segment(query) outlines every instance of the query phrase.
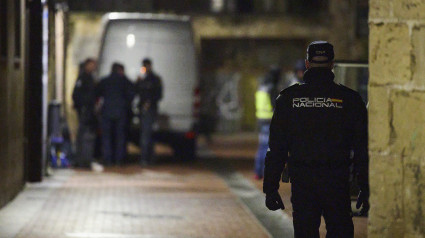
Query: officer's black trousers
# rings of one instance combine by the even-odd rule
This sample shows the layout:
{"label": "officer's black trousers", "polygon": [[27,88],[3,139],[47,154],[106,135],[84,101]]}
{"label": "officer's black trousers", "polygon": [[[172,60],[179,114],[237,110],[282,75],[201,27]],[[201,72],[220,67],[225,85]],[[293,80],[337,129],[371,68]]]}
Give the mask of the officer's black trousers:
{"label": "officer's black trousers", "polygon": [[351,203],[349,191],[348,172],[344,169],[336,172],[328,168],[324,169],[297,168],[297,174],[292,180],[292,184],[291,188],[292,194],[291,200],[293,207],[293,220],[295,235],[296,238],[319,238],[319,229],[321,221],[322,214],[326,224],[327,233],[326,238],[352,238],[354,234],[354,229],[352,219]]}

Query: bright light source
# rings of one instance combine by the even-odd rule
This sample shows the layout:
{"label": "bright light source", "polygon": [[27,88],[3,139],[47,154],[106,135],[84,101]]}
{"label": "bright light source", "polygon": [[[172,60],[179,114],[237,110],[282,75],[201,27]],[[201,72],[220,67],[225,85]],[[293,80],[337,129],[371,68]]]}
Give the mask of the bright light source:
{"label": "bright light source", "polygon": [[133,48],[135,44],[136,41],[135,36],[134,34],[128,34],[127,36],[126,43],[128,48]]}
{"label": "bright light source", "polygon": [[211,0],[211,9],[212,11],[217,13],[222,11],[224,7],[224,0]]}
{"label": "bright light source", "polygon": [[115,13],[110,13],[108,16],[108,17],[110,20],[117,19],[119,17],[119,13],[117,13],[113,12]]}

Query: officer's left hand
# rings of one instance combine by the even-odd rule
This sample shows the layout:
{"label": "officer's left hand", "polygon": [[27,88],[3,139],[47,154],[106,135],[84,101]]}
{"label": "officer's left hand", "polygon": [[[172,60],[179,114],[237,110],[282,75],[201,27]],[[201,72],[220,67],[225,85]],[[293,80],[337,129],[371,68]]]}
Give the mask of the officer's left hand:
{"label": "officer's left hand", "polygon": [[284,210],[285,208],[285,207],[281,198],[280,194],[276,191],[275,192],[267,194],[266,195],[266,207],[270,210],[274,211],[280,209]]}
{"label": "officer's left hand", "polygon": [[361,216],[367,216],[370,207],[369,202],[369,191],[365,190],[361,190],[359,193],[357,200],[356,207],[358,210],[361,206],[362,208],[359,214]]}

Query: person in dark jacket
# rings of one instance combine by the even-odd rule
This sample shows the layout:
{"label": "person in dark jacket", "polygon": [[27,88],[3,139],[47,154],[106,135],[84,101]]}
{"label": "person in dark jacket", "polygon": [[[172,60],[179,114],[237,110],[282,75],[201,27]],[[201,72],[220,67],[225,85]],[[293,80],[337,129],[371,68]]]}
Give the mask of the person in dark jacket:
{"label": "person in dark jacket", "polygon": [[81,71],[77,79],[72,95],[74,106],[78,114],[78,120],[79,124],[76,142],[76,147],[75,166],[80,167],[90,167],[94,154],[94,142],[96,125],[95,108],[96,99],[95,92],[95,84],[93,74],[96,68],[96,61],[91,58],[87,58],[84,63]]}
{"label": "person in dark jacket", "polygon": [[258,180],[263,178],[264,168],[264,160],[268,147],[269,132],[269,128],[272,117],[275,104],[274,103],[276,98],[278,94],[277,85],[281,77],[281,67],[274,65],[271,66],[269,71],[264,77],[258,87],[257,91],[255,95],[256,113],[257,120],[259,131],[259,138],[257,154],[256,154],[254,167],[255,177]]}
{"label": "person in dark jacket", "polygon": [[153,139],[152,137],[153,125],[156,119],[158,111],[158,104],[162,97],[163,91],[161,79],[158,75],[153,72],[151,59],[145,58],[142,62],[142,66],[141,70],[145,77],[139,77],[136,83],[136,90],[140,100],[141,124],[141,136],[140,140],[141,156],[141,164],[142,166],[153,163]]}
{"label": "person in dark jacket", "polygon": [[106,165],[116,164],[120,164],[126,155],[126,136],[127,132],[126,128],[128,121],[128,117],[127,117],[134,94],[132,89],[133,85],[126,77],[124,71],[124,65],[115,62],[112,66],[111,74],[107,77],[101,80],[96,89],[96,96],[104,100],[101,109],[102,148],[103,156]]}
{"label": "person in dark jacket", "polygon": [[[322,214],[325,220],[328,238],[336,237],[340,238],[353,237],[354,233],[349,187],[349,166],[353,162],[360,189],[360,193],[356,204],[358,208],[363,207],[363,212],[367,212],[369,208],[368,157],[368,131],[367,110],[363,101],[358,93],[346,87],[334,83],[333,64],[334,54],[332,45],[324,41],[315,41],[308,46],[306,64],[307,70],[304,76],[305,84],[292,86],[282,91],[276,101],[276,107],[270,127],[269,149],[265,161],[265,173],[263,190],[266,195],[266,206],[271,210],[284,209],[284,205],[278,192],[279,184],[284,163],[288,162],[292,196],[294,232],[296,238],[310,238],[319,237],[319,229]],[[350,157],[351,151],[355,152],[354,157]]]}

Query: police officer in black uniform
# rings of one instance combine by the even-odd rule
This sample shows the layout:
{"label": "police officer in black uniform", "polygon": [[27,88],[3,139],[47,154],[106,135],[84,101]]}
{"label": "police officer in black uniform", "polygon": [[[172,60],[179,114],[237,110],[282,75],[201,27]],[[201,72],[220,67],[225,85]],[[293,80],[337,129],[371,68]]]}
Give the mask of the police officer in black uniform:
{"label": "police officer in black uniform", "polygon": [[[363,213],[367,212],[369,207],[368,199],[369,195],[368,172],[368,138],[367,111],[364,103],[358,93],[346,87],[334,83],[334,75],[332,71],[334,55],[333,46],[325,41],[315,41],[308,46],[306,64],[307,70],[303,78],[305,83],[292,86],[282,91],[276,100],[276,106],[270,128],[269,149],[265,161],[265,173],[263,190],[266,194],[266,206],[271,210],[284,209],[284,205],[278,192],[279,184],[284,164],[288,163],[291,184],[294,229],[296,238],[312,238],[319,237],[319,229],[322,214],[325,220],[328,238],[338,238],[353,237],[354,233],[351,205],[349,190],[349,166],[353,162],[360,189],[360,193],[357,202],[357,207],[363,207]],[[350,152],[354,150],[354,157],[350,159]]]}
{"label": "police officer in black uniform", "polygon": [[96,98],[95,91],[95,83],[93,74],[96,69],[96,61],[91,58],[87,58],[81,66],[81,71],[77,79],[72,96],[75,108],[78,114],[78,120],[79,124],[76,141],[76,157],[75,166],[80,167],[90,167],[94,154],[94,146],[96,124],[95,109]]}

